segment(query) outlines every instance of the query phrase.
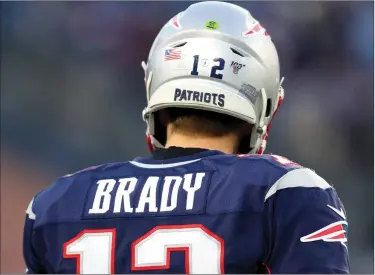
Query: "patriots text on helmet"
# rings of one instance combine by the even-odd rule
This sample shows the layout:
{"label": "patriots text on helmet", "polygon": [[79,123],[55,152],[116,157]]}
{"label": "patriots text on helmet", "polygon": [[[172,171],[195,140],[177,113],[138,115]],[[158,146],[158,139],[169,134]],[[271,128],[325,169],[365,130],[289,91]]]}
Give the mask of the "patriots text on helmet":
{"label": "patriots text on helmet", "polygon": [[174,97],[174,101],[185,101],[202,102],[215,105],[216,106],[224,107],[225,105],[225,95],[223,94],[204,92],[195,91],[184,89],[176,88],[175,90]]}

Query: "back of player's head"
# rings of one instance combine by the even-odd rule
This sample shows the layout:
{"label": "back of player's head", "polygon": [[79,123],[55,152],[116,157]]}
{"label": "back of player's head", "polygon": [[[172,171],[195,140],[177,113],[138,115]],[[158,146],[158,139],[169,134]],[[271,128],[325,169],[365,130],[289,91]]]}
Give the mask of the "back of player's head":
{"label": "back of player's head", "polygon": [[[223,126],[221,132],[234,128],[228,125],[240,120],[247,123],[252,131],[241,153],[262,153],[265,147],[265,141],[269,124],[283,96],[283,91],[280,85],[279,62],[277,53],[273,43],[267,32],[251,15],[248,11],[236,5],[223,2],[208,1],[190,5],[188,9],[176,15],[165,24],[157,36],[150,51],[147,64],[143,63],[148,104],[143,113],[143,117],[148,124],[148,134],[152,147],[163,147],[165,140],[165,133],[155,118],[155,114],[162,109],[177,108],[184,108],[181,112],[189,117],[206,117],[211,120],[215,115],[209,116],[209,112],[214,112]],[[179,118],[188,117],[177,112]],[[198,110],[194,116],[194,112],[186,109]],[[226,120],[228,116],[234,118]]]}

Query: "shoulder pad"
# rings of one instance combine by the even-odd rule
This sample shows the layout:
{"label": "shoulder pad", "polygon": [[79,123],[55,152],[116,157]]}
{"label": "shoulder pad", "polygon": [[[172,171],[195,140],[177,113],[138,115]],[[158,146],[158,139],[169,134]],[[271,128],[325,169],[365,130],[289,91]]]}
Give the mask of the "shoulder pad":
{"label": "shoulder pad", "polygon": [[33,197],[32,199],[28,206],[26,210],[26,215],[27,215],[29,219],[35,220],[36,216],[33,209],[34,199]]}
{"label": "shoulder pad", "polygon": [[[64,220],[65,221],[72,217],[74,210],[81,202],[85,195],[86,190],[87,190],[85,182],[81,180],[81,174],[75,174],[68,177],[61,177],[57,179],[49,186],[38,193],[34,198],[32,204],[32,208],[29,208],[28,216],[35,218],[35,228],[36,228],[45,224],[53,223],[57,223]],[[60,211],[61,208],[66,208],[64,212]],[[75,184],[78,179],[80,184]]]}
{"label": "shoulder pad", "polygon": [[102,165],[93,165],[95,166],[90,166],[86,168],[79,170],[71,174],[67,174],[63,176],[62,177],[62,178],[69,177],[70,177],[79,173],[92,170]]}
{"label": "shoulder pad", "polygon": [[288,170],[298,168],[302,168],[302,166],[301,165],[286,158],[282,156],[271,154],[264,154],[260,155],[252,154],[243,154],[241,155],[236,155],[239,157],[251,158],[254,159],[254,158],[263,159],[276,166],[281,167],[282,167]]}
{"label": "shoulder pad", "polygon": [[279,191],[284,189],[297,188],[318,188],[324,190],[334,188],[322,178],[313,171],[307,168],[301,168],[303,169],[298,169],[288,172],[277,181],[269,188],[267,193],[265,197],[265,201]]}

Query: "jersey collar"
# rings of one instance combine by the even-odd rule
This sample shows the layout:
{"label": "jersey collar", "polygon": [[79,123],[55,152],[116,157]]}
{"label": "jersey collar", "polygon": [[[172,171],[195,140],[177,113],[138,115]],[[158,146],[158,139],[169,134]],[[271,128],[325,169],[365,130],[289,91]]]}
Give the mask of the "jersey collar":
{"label": "jersey collar", "polygon": [[204,157],[216,155],[225,154],[222,152],[213,150],[209,150],[200,148],[190,148],[174,147],[170,147],[166,149],[159,149],[161,148],[156,149],[153,153],[152,158],[141,158],[141,157],[134,159],[134,161],[144,163],[167,163],[180,162],[203,158]]}

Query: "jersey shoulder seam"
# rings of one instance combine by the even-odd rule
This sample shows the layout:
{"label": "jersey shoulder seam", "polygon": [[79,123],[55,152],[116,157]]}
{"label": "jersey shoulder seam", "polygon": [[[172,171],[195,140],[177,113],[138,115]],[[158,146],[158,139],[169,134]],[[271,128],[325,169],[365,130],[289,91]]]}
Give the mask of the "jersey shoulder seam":
{"label": "jersey shoulder seam", "polygon": [[[264,201],[266,202],[271,196],[275,195],[277,191],[290,188],[295,188],[299,187],[306,188],[319,188],[323,190],[329,189],[333,189],[333,186],[326,182],[323,178],[318,175],[312,170],[305,167],[301,167],[296,169],[290,170],[280,177],[276,182],[271,185],[266,194]],[[293,176],[297,173],[303,173],[307,176],[309,175],[318,180],[312,182],[311,177],[306,179],[307,180],[291,181],[285,182],[285,178]]]}

